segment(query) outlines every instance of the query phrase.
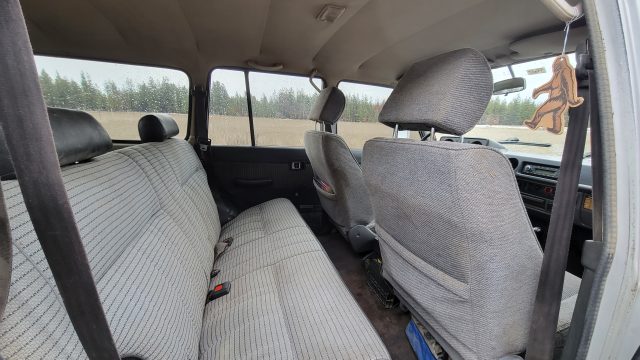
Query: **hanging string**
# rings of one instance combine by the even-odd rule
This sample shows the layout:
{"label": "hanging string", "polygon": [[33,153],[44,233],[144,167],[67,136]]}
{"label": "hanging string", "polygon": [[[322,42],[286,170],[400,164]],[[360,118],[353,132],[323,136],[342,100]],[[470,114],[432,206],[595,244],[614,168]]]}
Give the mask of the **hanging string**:
{"label": "hanging string", "polygon": [[565,55],[565,53],[570,27],[571,22],[567,22],[564,29],[564,40],[563,44],[562,51],[561,55]]}
{"label": "hanging string", "polygon": [[565,55],[566,48],[568,40],[568,36],[570,29],[571,24],[581,18],[585,14],[581,14],[576,16],[567,22],[566,23],[564,30],[564,40],[563,44],[562,53],[561,55]]}

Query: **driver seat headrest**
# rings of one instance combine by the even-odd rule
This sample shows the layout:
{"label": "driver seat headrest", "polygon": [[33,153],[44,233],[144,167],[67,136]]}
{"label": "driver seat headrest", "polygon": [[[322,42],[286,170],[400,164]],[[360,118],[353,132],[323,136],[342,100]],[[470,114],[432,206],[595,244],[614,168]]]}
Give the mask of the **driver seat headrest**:
{"label": "driver seat headrest", "polygon": [[432,58],[415,63],[402,77],[384,105],[379,115],[379,121],[391,127],[398,125],[399,130],[429,130],[433,128],[439,132],[457,135],[462,135],[469,131],[478,123],[485,111],[493,92],[493,81],[490,67],[482,53],[474,49],[467,48],[448,52]]}

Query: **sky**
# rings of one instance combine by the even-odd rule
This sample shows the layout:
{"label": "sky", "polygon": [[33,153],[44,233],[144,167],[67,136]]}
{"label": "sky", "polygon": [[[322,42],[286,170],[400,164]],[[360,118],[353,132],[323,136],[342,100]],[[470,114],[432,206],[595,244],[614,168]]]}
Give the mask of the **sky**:
{"label": "sky", "polygon": [[[35,56],[36,64],[39,70],[46,70],[52,77],[57,73],[66,78],[79,81],[82,72],[86,72],[97,85],[103,86],[106,81],[111,80],[118,84],[123,84],[127,79],[131,79],[135,84],[147,81],[150,77],[159,80],[165,77],[177,85],[188,86],[189,82],[187,75],[178,70],[92,61],[40,56]],[[284,88],[292,88],[297,91],[302,91],[308,94],[312,94],[316,91],[311,85],[306,77],[255,72],[251,72],[249,77],[251,93],[255,97],[269,96],[275,91]],[[534,89],[550,79],[552,58],[513,65],[512,68],[516,77],[520,76],[526,78],[526,89],[521,92],[500,97],[509,100],[516,97],[530,98]],[[363,95],[378,101],[386,100],[391,92],[390,88],[343,82],[338,87],[348,95]],[[217,69],[212,74],[212,79],[224,83],[229,94],[241,94],[245,92],[244,74],[240,71]],[[506,67],[493,69],[494,82],[512,77]],[[572,53],[569,57],[575,67],[575,57]],[[542,96],[535,100],[539,103],[546,98]],[[320,79],[315,79],[316,84],[321,87]],[[530,70],[538,70],[530,74]]]}
{"label": "sky", "polygon": [[[317,92],[310,83],[308,77],[299,76],[274,74],[258,72],[250,72],[249,77],[251,95],[256,97],[269,96],[275,91],[285,88],[291,88],[297,91],[301,91],[310,95]],[[212,72],[211,81],[218,81],[224,84],[227,91],[230,95],[239,94],[244,94],[245,90],[245,85],[244,72],[236,70],[221,69],[217,69]],[[313,79],[318,87],[322,88],[322,83],[320,79]]]}
{"label": "sky", "polygon": [[155,79],[161,79],[165,76],[172,82],[178,85],[189,87],[189,80],[186,74],[177,70],[142,66],[83,60],[72,59],[41,56],[35,56],[36,65],[39,71],[44,70],[52,76],[58,73],[63,77],[77,81],[80,81],[80,76],[82,72],[87,73],[94,82],[99,86],[103,86],[106,81],[112,80],[118,84],[123,84],[127,79],[131,79],[135,83],[145,82],[151,77]]}

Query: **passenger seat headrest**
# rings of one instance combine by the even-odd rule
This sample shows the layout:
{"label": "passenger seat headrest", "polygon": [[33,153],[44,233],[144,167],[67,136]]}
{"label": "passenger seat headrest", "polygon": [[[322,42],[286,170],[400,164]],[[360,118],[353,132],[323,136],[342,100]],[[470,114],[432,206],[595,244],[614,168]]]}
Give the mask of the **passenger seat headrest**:
{"label": "passenger seat headrest", "polygon": [[379,115],[379,121],[394,128],[397,123],[400,130],[429,130],[434,127],[436,131],[457,135],[463,135],[474,127],[479,121],[484,113],[492,95],[493,83],[491,70],[484,55],[475,49],[459,49],[414,64],[402,77],[384,105]]}
{"label": "passenger seat headrest", "polygon": [[161,142],[179,134],[179,127],[173,118],[169,114],[156,113],[143,116],[139,121],[138,126],[140,139],[144,142]]}
{"label": "passenger seat headrest", "polygon": [[[112,149],[112,142],[107,132],[95,118],[86,112],[59,108],[48,108],[47,110],[55,144],[57,154],[61,166],[67,165],[87,160],[105,153]],[[3,135],[0,139],[0,177],[3,179],[9,179],[15,177],[12,165]],[[28,143],[28,139],[25,139],[25,146],[39,146],[36,144]]]}
{"label": "passenger seat headrest", "polygon": [[309,115],[309,119],[320,123],[335,124],[340,119],[345,107],[345,97],[342,91],[335,87],[327,87],[320,92],[316,101]]}

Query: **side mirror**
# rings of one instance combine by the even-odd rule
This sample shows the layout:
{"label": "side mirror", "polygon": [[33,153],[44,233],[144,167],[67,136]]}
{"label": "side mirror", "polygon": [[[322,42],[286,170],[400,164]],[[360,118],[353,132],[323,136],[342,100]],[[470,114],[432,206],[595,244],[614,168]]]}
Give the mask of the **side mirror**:
{"label": "side mirror", "polygon": [[526,86],[526,82],[525,78],[519,77],[514,77],[516,78],[511,78],[494,83],[493,90],[493,95],[505,95],[518,92],[525,90]]}

